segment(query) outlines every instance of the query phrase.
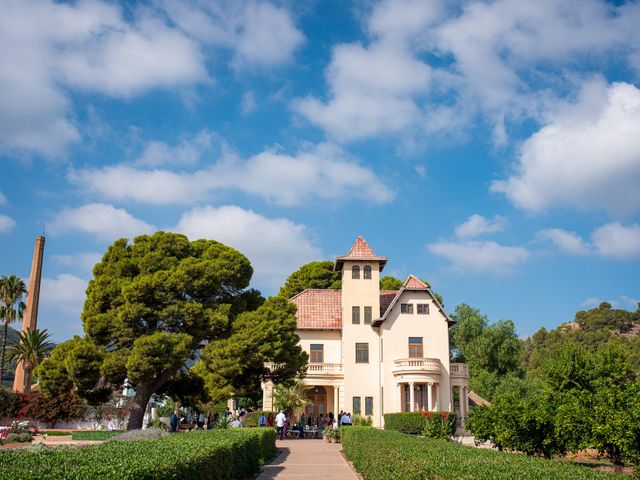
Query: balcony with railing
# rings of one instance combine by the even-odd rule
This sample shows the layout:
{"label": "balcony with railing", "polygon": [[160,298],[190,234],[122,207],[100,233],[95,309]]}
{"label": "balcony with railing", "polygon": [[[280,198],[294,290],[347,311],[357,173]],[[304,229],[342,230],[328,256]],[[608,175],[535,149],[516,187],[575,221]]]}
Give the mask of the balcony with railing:
{"label": "balcony with railing", "polygon": [[442,370],[441,362],[437,359],[427,358],[408,358],[404,359],[400,359],[394,360],[394,366],[393,373],[394,375],[417,374],[440,374]]}
{"label": "balcony with railing", "polygon": [[344,374],[343,364],[339,363],[308,363],[306,377],[323,376],[323,377],[330,376],[343,376]]}
{"label": "balcony with railing", "polygon": [[450,366],[450,375],[452,378],[469,379],[469,374],[468,365],[463,363],[452,363]]}

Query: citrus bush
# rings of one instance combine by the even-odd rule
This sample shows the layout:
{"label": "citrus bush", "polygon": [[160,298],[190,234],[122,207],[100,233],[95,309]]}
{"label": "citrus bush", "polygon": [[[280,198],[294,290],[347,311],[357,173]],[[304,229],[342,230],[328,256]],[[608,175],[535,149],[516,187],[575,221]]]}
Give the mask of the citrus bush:
{"label": "citrus bush", "polygon": [[44,480],[91,480],[108,478],[114,480],[176,479],[195,480],[232,480],[249,478],[258,471],[260,464],[275,454],[275,431],[271,429],[232,429],[223,431],[196,431],[171,435],[154,440],[108,442],[83,448],[57,448],[34,451],[0,451],[0,472],[10,472],[13,480],[39,479]]}
{"label": "citrus bush", "polygon": [[615,479],[616,475],[594,471],[562,461],[546,460],[542,458],[475,448],[435,439],[415,437],[392,431],[358,427],[343,429],[342,436],[343,450],[347,458],[352,461],[357,472],[363,476],[364,480],[422,480],[427,479],[450,480],[464,479],[469,480],[582,480]]}

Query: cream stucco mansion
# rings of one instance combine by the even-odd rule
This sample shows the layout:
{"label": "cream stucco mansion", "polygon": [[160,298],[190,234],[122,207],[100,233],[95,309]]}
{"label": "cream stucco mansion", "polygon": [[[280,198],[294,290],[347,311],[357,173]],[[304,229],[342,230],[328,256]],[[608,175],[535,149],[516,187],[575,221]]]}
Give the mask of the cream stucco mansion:
{"label": "cream stucco mansion", "polygon": [[[297,307],[297,330],[302,348],[309,354],[309,364],[303,383],[310,404],[306,411],[317,414],[343,410],[372,417],[375,425],[382,426],[384,413],[426,410],[457,411],[459,418],[465,418],[468,411],[468,365],[450,363],[448,329],[453,323],[428,286],[413,275],[409,276],[398,291],[380,290],[379,278],[388,258],[376,255],[362,237],[358,237],[348,254],[337,258],[333,268],[342,274],[342,289],[308,289],[290,299]],[[263,386],[263,408],[271,411],[273,385],[266,382]]]}

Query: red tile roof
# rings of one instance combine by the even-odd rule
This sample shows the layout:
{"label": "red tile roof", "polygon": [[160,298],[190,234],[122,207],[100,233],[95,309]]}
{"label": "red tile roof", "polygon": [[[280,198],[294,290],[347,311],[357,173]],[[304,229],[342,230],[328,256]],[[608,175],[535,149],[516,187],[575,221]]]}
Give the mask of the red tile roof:
{"label": "red tile roof", "polygon": [[297,314],[296,312],[297,326],[300,329],[341,329],[342,325],[341,310],[341,289],[308,289],[289,299],[291,302],[297,305]]}
{"label": "red tile roof", "polygon": [[359,235],[346,256],[337,257],[334,269],[340,271],[345,260],[349,260],[376,261],[380,262],[380,270],[382,270],[387,261],[386,257],[376,255],[371,248],[363,238],[363,237]]}
{"label": "red tile roof", "polygon": [[413,275],[409,275],[409,276],[405,282],[404,281],[403,287],[407,289],[418,290],[428,289],[430,287],[429,286]]}
{"label": "red tile roof", "polygon": [[[293,303],[297,305],[297,311],[296,316],[298,329],[342,329],[341,304],[341,289],[308,289],[289,299]],[[380,290],[380,316],[382,316],[399,291],[391,290]]]}

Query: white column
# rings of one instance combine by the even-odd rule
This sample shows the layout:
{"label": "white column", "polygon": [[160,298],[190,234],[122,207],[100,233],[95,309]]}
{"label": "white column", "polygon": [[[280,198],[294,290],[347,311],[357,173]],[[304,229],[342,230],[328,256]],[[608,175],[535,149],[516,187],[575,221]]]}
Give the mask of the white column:
{"label": "white column", "polygon": [[415,411],[415,407],[414,388],[414,382],[409,382],[410,396],[410,412],[414,412]]}
{"label": "white column", "polygon": [[464,418],[466,419],[468,415],[469,407],[468,391],[468,387],[465,387],[463,388],[464,396],[465,413]]}
{"label": "white column", "polygon": [[440,410],[439,391],[439,385],[437,382],[435,385],[434,383],[435,402],[435,410],[438,411]]}
{"label": "white column", "polygon": [[401,384],[397,383],[396,382],[395,389],[395,400],[394,402],[395,412],[402,412],[402,391]]}
{"label": "white column", "polygon": [[333,412],[336,419],[339,412],[339,387],[337,386],[333,386],[334,403]]}
{"label": "white column", "polygon": [[426,409],[427,411],[431,411],[433,410],[432,405],[432,383],[428,383],[424,385],[427,392],[427,402]]}

